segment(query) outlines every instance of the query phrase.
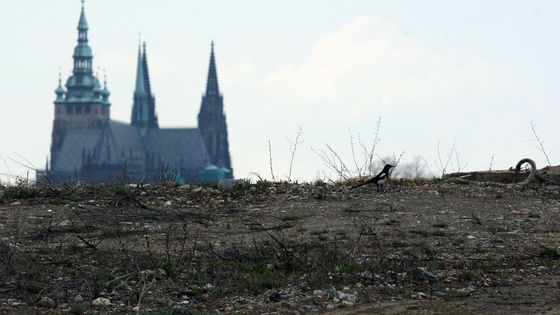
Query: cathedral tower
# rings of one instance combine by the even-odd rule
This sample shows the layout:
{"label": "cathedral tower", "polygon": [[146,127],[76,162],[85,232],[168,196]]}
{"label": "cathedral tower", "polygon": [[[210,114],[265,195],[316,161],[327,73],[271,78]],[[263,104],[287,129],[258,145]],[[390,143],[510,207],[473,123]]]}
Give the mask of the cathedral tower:
{"label": "cathedral tower", "polygon": [[78,34],[77,44],[74,50],[73,57],[73,69],[72,74],[68,79],[66,83],[66,89],[63,88],[61,79],[59,74],[59,83],[55,92],[56,94],[54,119],[51,150],[51,159],[55,160],[67,130],[77,128],[101,128],[110,118],[110,106],[109,97],[110,93],[107,88],[106,79],[103,89],[99,80],[93,73],[93,66],[92,62],[93,56],[92,51],[88,44],[88,27],[83,1],[77,30]]}
{"label": "cathedral tower", "polygon": [[226,118],[223,108],[223,97],[219,90],[214,50],[214,44],[212,41],[209,68],[206,90],[205,94],[203,95],[200,110],[198,116],[198,125],[207,149],[211,163],[219,167],[227,168],[233,172],[230,159]]}
{"label": "cathedral tower", "polygon": [[149,75],[146,50],[146,44],[141,45],[143,46],[138,48],[138,58],[135,90],[133,97],[133,107],[131,117],[131,125],[141,128],[144,131],[149,128],[158,128],[158,120],[155,109],[155,98],[152,93]]}

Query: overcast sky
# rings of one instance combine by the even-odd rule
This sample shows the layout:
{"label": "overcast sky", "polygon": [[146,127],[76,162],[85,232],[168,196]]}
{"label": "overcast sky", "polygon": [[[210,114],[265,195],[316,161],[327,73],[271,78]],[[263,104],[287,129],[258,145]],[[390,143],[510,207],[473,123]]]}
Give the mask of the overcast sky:
{"label": "overcast sky", "polygon": [[[487,169],[494,154],[494,168],[508,168],[524,157],[534,158],[540,168],[546,161],[531,141],[530,121],[534,121],[551,154],[552,164],[560,164],[560,81],[560,1],[427,1],[324,1],[280,1],[88,0],[86,6],[95,66],[107,70],[112,106],[112,119],[128,122],[130,118],[139,32],[147,43],[149,67],[161,127],[194,127],[206,79],[211,39],[215,41],[218,74],[227,117],[231,153],[236,177],[249,177],[252,171],[270,178],[268,140],[272,143],[273,164],[277,177],[285,178],[291,156],[287,138],[294,139],[298,125],[302,125],[304,142],[296,152],[293,169],[296,179],[312,180],[319,176],[333,176],[310,148],[321,149],[327,142],[351,165],[349,130],[367,142],[375,128],[375,121],[382,116],[381,139],[377,153],[382,156],[406,150],[404,161],[421,154],[436,171],[437,145],[441,141],[441,150],[445,155],[455,140],[460,159],[468,164],[467,169]],[[50,147],[55,94],[59,67],[65,81],[71,70],[73,49],[76,43],[80,1],[2,0],[0,6],[0,87],[1,94],[0,155],[7,163],[0,162],[0,173],[25,175],[26,169],[11,160],[27,159],[37,167],[43,167]]]}

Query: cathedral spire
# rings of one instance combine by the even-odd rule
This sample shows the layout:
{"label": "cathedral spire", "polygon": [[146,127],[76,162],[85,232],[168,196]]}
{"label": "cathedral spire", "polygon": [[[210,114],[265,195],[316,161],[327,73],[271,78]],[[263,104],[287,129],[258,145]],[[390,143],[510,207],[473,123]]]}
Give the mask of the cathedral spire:
{"label": "cathedral spire", "polygon": [[198,126],[205,143],[210,158],[210,162],[215,165],[222,168],[227,168],[230,172],[228,176],[232,177],[233,173],[229,151],[228,135],[226,119],[224,111],[223,98],[219,90],[214,49],[214,43],[212,40],[211,45],[211,49],[209,69],[207,81],[206,93],[203,95],[198,118]]}
{"label": "cathedral spire", "polygon": [[[94,74],[93,67],[93,54],[88,42],[88,35],[89,27],[87,22],[84,1],[82,1],[81,9],[77,27],[78,34],[77,41],[73,54],[73,67],[72,74],[66,82],[66,93],[64,93],[64,100],[60,99],[58,101],[59,104],[64,104],[73,106],[78,104],[91,106],[96,105],[110,106],[109,98],[104,99],[102,95],[102,88],[99,80],[98,75]],[[93,114],[103,112],[108,113],[107,110],[89,108],[85,107],[84,110],[89,114]],[[82,108],[77,106],[78,113],[81,114]],[[68,113],[73,113],[73,107],[67,110]],[[105,117],[109,115],[101,114]],[[59,92],[63,91],[60,88]]]}
{"label": "cathedral spire", "polygon": [[131,123],[132,125],[144,128],[157,128],[158,126],[157,117],[155,111],[155,99],[152,94],[149,76],[146,48],[146,42],[139,44],[138,51],[138,57],[136,73],[136,84],[135,86],[133,106],[131,118]]}
{"label": "cathedral spire", "polygon": [[74,57],[74,74],[80,73],[89,74],[93,74],[92,67],[92,61],[93,57],[91,49],[88,44],[88,26],[86,17],[85,12],[84,1],[82,1],[81,13],[80,16],[77,29],[78,31],[78,43],[74,50],[73,59]]}
{"label": "cathedral spire", "polygon": [[138,50],[137,70],[136,73],[136,83],[135,88],[134,95],[146,95],[146,92],[147,93],[145,84],[146,82],[144,75],[143,59],[143,55],[141,45],[139,45]]}
{"label": "cathedral spire", "polygon": [[[84,2],[86,1],[82,0],[81,13],[78,25],[78,30],[81,31],[87,31],[88,29],[87,20],[86,20],[84,4]],[[87,37],[86,40],[87,42]]]}
{"label": "cathedral spire", "polygon": [[217,74],[216,66],[215,62],[214,45],[214,41],[211,41],[211,50],[209,68],[207,81],[206,94],[209,95],[215,95],[213,94],[220,95],[219,90]]}

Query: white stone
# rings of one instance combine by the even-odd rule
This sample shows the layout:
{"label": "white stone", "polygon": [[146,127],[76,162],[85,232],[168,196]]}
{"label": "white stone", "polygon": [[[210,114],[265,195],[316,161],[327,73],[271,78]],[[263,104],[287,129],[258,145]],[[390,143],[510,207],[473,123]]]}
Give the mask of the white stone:
{"label": "white stone", "polygon": [[100,297],[92,301],[92,305],[95,306],[107,306],[111,305],[111,301],[107,298],[104,298]]}

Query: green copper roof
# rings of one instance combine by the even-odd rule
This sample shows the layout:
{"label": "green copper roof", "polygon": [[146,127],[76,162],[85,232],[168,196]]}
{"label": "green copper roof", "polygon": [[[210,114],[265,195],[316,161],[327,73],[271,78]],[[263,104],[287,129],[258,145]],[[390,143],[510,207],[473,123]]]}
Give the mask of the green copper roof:
{"label": "green copper roof", "polygon": [[134,94],[137,95],[146,95],[147,91],[146,86],[146,80],[144,74],[143,62],[143,58],[141,48],[139,45],[138,52],[137,72],[136,77],[136,84]]}
{"label": "green copper roof", "polygon": [[80,43],[75,47],[73,57],[76,58],[93,58],[92,50],[91,49],[87,43]]}
{"label": "green copper roof", "polygon": [[56,90],[55,91],[56,94],[59,95],[64,94],[66,91],[65,90],[62,86],[61,74],[59,72],[58,86]]}
{"label": "green copper roof", "polygon": [[82,2],[82,7],[78,25],[78,43],[74,50],[73,58],[92,58],[93,56],[91,49],[88,45],[88,27],[85,15],[85,10]]}
{"label": "green copper roof", "polygon": [[78,25],[78,30],[81,31],[86,31],[88,30],[88,26],[84,7],[82,2],[82,8],[80,17]]}
{"label": "green copper roof", "polygon": [[56,94],[58,95],[62,95],[66,92],[64,88],[59,84],[59,85],[55,91]]}
{"label": "green copper roof", "polygon": [[101,94],[102,92],[102,88],[98,79],[96,77],[95,79],[95,84],[93,90],[94,93],[97,94]]}
{"label": "green copper roof", "polygon": [[59,77],[58,86],[55,91],[56,95],[57,95],[57,99],[55,100],[59,101],[63,100],[64,96],[64,95],[66,92],[64,88],[62,86],[60,74],[59,73]]}
{"label": "green copper roof", "polygon": [[105,74],[104,82],[104,86],[102,92],[103,97],[106,102],[107,100],[107,99],[110,95],[111,94],[107,87],[107,83],[106,76]]}
{"label": "green copper roof", "polygon": [[144,43],[138,48],[138,58],[135,90],[133,99],[134,99],[131,117],[131,123],[132,125],[144,128],[158,128],[157,116],[155,112],[155,97],[152,95],[149,76],[146,49],[146,44]]}
{"label": "green copper roof", "polygon": [[82,5],[78,26],[78,33],[77,44],[74,50],[73,58],[74,62],[73,74],[67,79],[65,92],[59,93],[63,91],[62,87],[56,90],[57,94],[57,104],[102,104],[106,106],[111,106],[108,97],[110,94],[107,88],[103,89],[98,78],[93,73],[93,62],[92,64],[93,54],[88,42],[88,26],[84,6]]}

